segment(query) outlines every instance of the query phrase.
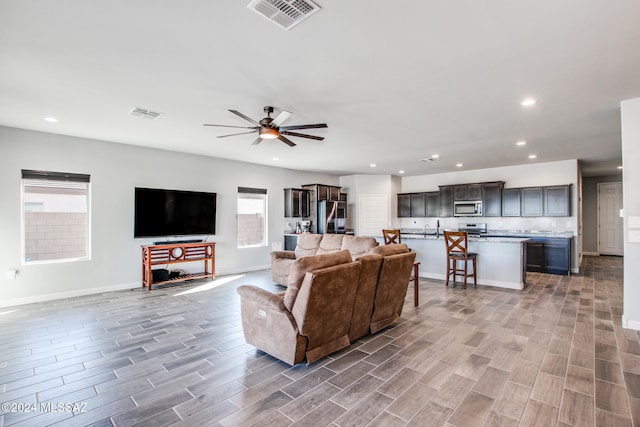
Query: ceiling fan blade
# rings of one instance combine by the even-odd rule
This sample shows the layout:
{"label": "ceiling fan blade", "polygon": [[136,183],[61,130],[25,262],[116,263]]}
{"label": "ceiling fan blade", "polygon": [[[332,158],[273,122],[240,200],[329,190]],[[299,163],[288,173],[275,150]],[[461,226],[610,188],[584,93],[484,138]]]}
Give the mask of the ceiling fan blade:
{"label": "ceiling fan blade", "polygon": [[288,111],[284,110],[282,110],[273,120],[271,123],[272,126],[276,126],[278,127],[292,115],[292,113]]}
{"label": "ceiling fan blade", "polygon": [[281,131],[281,134],[305,138],[317,140],[321,140],[320,141],[324,140],[324,137],[299,133],[295,132],[283,131]]}
{"label": "ceiling fan blade", "polygon": [[256,145],[260,143],[262,140],[262,138],[258,137],[252,144],[252,145]]}
{"label": "ceiling fan blade", "polygon": [[259,123],[245,115],[235,110],[227,110],[234,114],[255,125],[259,127],[260,125]]}
{"label": "ceiling fan blade", "polygon": [[322,128],[328,128],[327,124],[323,123],[319,124],[315,124],[301,125],[281,126],[280,129],[283,130],[292,130],[301,129]]}
{"label": "ceiling fan blade", "polygon": [[230,137],[234,136],[247,134],[254,133],[257,131],[255,130],[251,130],[253,131],[237,133],[233,134],[217,136],[217,138],[223,138]]}
{"label": "ceiling fan blade", "polygon": [[296,144],[291,141],[287,138],[281,134],[282,135],[279,135],[278,139],[282,141],[288,145],[292,147],[296,146]]}
{"label": "ceiling fan blade", "polygon": [[252,127],[244,126],[237,126],[227,125],[209,124],[203,124],[203,126],[220,127],[236,128],[249,129],[258,129],[258,127],[256,126]]}

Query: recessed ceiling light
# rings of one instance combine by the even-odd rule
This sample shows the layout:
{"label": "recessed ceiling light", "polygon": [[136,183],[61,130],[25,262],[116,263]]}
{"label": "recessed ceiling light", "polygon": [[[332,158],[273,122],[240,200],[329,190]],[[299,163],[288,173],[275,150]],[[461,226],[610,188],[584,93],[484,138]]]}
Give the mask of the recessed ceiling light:
{"label": "recessed ceiling light", "polygon": [[457,162],[456,167],[461,167],[464,165],[462,163],[458,163]]}
{"label": "recessed ceiling light", "polygon": [[57,121],[59,120],[53,117],[45,117],[42,119],[48,122],[55,123],[59,122]]}
{"label": "recessed ceiling light", "polygon": [[404,170],[401,170],[397,173],[402,174],[406,173],[405,172]]}
{"label": "recessed ceiling light", "polygon": [[376,164],[372,163],[373,164],[368,165],[373,168],[376,167]]}
{"label": "recessed ceiling light", "polygon": [[533,98],[526,98],[521,101],[521,106],[526,107],[532,106],[536,104],[537,102],[537,100]]}
{"label": "recessed ceiling light", "polygon": [[277,157],[273,157],[272,159],[273,161],[277,161],[280,159]]}
{"label": "recessed ceiling light", "polygon": [[532,154],[528,156],[529,159],[533,159],[537,158],[537,155],[536,154]]}
{"label": "recessed ceiling light", "polygon": [[516,143],[517,146],[522,146],[526,145],[526,141],[522,140],[517,142]]}
{"label": "recessed ceiling light", "polygon": [[431,158],[435,159],[439,158],[439,154],[432,154]]}

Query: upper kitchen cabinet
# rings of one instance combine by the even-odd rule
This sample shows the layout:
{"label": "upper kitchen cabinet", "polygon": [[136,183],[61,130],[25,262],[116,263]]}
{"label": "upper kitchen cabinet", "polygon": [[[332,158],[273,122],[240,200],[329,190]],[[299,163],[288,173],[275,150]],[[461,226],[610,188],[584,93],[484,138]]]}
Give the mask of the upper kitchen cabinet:
{"label": "upper kitchen cabinet", "polygon": [[504,185],[504,182],[494,182],[492,183],[488,183],[482,184],[482,195],[481,199],[483,203],[483,216],[488,217],[499,217],[502,213],[502,189]]}
{"label": "upper kitchen cabinet", "polygon": [[454,186],[440,186],[439,189],[440,213],[440,216],[445,217],[454,217]]}
{"label": "upper kitchen cabinet", "polygon": [[290,218],[296,217],[305,218],[310,216],[310,198],[309,191],[303,189],[291,188],[285,188],[284,192],[285,208],[284,206],[285,215],[283,216]]}
{"label": "upper kitchen cabinet", "polygon": [[571,215],[570,204],[570,185],[563,185],[559,186],[549,186],[543,188],[544,200],[544,216],[550,216],[567,217]]}
{"label": "upper kitchen cabinet", "polygon": [[411,194],[397,194],[397,217],[411,217]]}
{"label": "upper kitchen cabinet", "polygon": [[314,191],[316,195],[317,201],[340,201],[341,195],[341,187],[325,185],[321,184],[311,184],[307,185],[303,185],[302,187],[307,190]]}
{"label": "upper kitchen cabinet", "polygon": [[416,193],[410,195],[410,211],[411,217],[426,217],[426,202],[425,193]]}
{"label": "upper kitchen cabinet", "polygon": [[454,201],[478,201],[482,200],[482,194],[483,184],[465,184],[463,185],[456,185],[453,187],[454,197]]}
{"label": "upper kitchen cabinet", "polygon": [[521,216],[526,217],[536,217],[543,216],[543,187],[531,187],[527,188],[521,188]]}
{"label": "upper kitchen cabinet", "polygon": [[509,188],[502,190],[502,216],[507,217],[519,217],[521,209],[521,188]]}
{"label": "upper kitchen cabinet", "polygon": [[436,217],[440,216],[439,192],[425,192],[426,208],[426,217]]}
{"label": "upper kitchen cabinet", "polygon": [[439,192],[423,192],[419,193],[402,193],[397,195],[397,217],[411,217],[415,218],[426,217],[436,217],[440,216]]}

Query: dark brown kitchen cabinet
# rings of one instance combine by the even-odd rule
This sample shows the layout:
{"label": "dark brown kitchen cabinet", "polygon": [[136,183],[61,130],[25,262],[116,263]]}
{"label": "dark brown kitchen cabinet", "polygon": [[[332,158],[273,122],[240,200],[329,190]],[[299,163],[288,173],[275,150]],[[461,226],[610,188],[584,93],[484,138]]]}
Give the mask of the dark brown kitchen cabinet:
{"label": "dark brown kitchen cabinet", "polygon": [[554,274],[570,275],[571,266],[571,238],[530,238],[527,244],[527,271],[533,271]]}
{"label": "dark brown kitchen cabinet", "polygon": [[486,183],[482,185],[482,195],[481,199],[483,203],[483,216],[488,217],[497,217],[501,216],[502,210],[501,196],[502,192],[503,182],[497,182],[493,183]]}
{"label": "dark brown kitchen cabinet", "polygon": [[544,187],[544,216],[550,216],[567,217],[571,215],[570,210],[570,185],[562,185],[560,186],[552,186]]}
{"label": "dark brown kitchen cabinet", "polygon": [[453,187],[454,195],[454,201],[478,201],[482,200],[482,192],[483,184],[465,184],[463,185],[456,185]]}
{"label": "dark brown kitchen cabinet", "polygon": [[285,188],[284,193],[285,206],[284,209],[285,213],[284,216],[290,218],[296,217],[305,218],[310,216],[310,196],[308,191],[306,190],[294,188]]}
{"label": "dark brown kitchen cabinet", "polygon": [[397,195],[397,217],[411,217],[415,218],[426,217],[436,217],[440,216],[439,192],[422,192],[418,193],[402,193]]}
{"label": "dark brown kitchen cabinet", "polygon": [[521,188],[521,216],[526,217],[538,217],[543,216],[543,187],[529,187],[527,188]]}
{"label": "dark brown kitchen cabinet", "polygon": [[439,192],[425,192],[426,208],[426,217],[436,217],[440,216]]}
{"label": "dark brown kitchen cabinet", "polygon": [[521,188],[509,188],[502,190],[502,217],[519,217],[521,208]]}
{"label": "dark brown kitchen cabinet", "polygon": [[397,217],[411,217],[411,194],[397,194]]}
{"label": "dark brown kitchen cabinet", "polygon": [[301,186],[305,189],[315,192],[316,196],[316,201],[340,201],[340,193],[341,187],[319,184],[309,184]]}
{"label": "dark brown kitchen cabinet", "polygon": [[440,211],[440,217],[453,217],[454,199],[454,186],[440,186],[439,189]]}
{"label": "dark brown kitchen cabinet", "polygon": [[426,217],[426,202],[425,193],[415,193],[410,195],[410,211],[411,217]]}

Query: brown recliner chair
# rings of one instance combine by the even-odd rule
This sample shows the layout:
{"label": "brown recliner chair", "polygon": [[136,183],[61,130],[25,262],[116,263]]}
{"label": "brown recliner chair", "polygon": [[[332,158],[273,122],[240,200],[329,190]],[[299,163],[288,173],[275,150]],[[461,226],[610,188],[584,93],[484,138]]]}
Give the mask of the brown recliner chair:
{"label": "brown recliner chair", "polygon": [[416,252],[410,252],[406,244],[396,244],[392,245],[379,246],[371,251],[377,254],[384,256],[378,281],[375,298],[373,305],[373,311],[370,322],[370,329],[371,333],[375,333],[388,326],[396,324],[400,319],[416,255]]}
{"label": "brown recliner chair", "polygon": [[289,286],[284,294],[274,294],[254,286],[244,285],[237,288],[241,298],[241,313],[244,336],[248,343],[273,356],[291,365],[299,364],[306,358],[307,363],[311,363],[327,355],[350,345],[348,337],[361,263],[352,261],[349,251],[345,250],[339,252],[300,258],[295,261],[291,267]]}

